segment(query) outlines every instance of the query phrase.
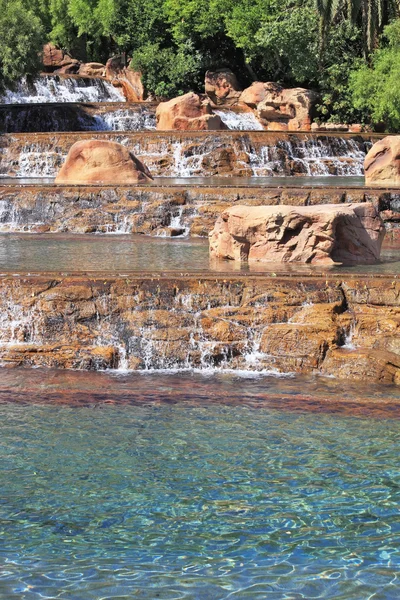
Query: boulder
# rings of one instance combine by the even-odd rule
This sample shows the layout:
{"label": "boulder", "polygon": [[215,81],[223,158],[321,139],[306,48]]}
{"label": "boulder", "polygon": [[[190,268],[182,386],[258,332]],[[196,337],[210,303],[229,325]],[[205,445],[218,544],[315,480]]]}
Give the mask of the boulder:
{"label": "boulder", "polygon": [[45,72],[70,73],[74,74],[78,72],[80,66],[80,62],[70,56],[61,49],[50,43],[43,46],[42,60]]}
{"label": "boulder", "polygon": [[260,82],[253,82],[250,87],[246,88],[240,95],[239,102],[247,105],[252,108],[256,108],[258,104],[264,100],[266,96],[267,92],[267,86],[271,84]]}
{"label": "boulder", "polygon": [[229,69],[219,69],[215,71],[207,71],[205,75],[205,92],[211,101],[215,106],[231,106],[237,103],[241,93],[241,89],[234,73]]}
{"label": "boulder", "polygon": [[83,63],[80,65],[78,73],[80,76],[97,78],[105,76],[105,72],[106,68],[102,63],[91,62],[89,63]]}
{"label": "boulder", "polygon": [[213,114],[209,101],[202,102],[199,96],[192,92],[186,94],[159,104],[156,111],[157,127],[158,130],[219,130],[226,129],[226,126],[218,115]]}
{"label": "boulder", "polygon": [[209,235],[211,257],[242,261],[291,262],[330,264],[372,264],[379,260],[381,246],[384,235],[384,225],[372,203],[359,203],[361,204],[304,206],[235,206],[224,211],[217,220],[216,225]]}
{"label": "boulder", "polygon": [[365,177],[365,181],[367,185],[372,184],[377,184],[385,186],[400,186],[400,136],[387,136],[374,144],[366,156],[364,163]]}
{"label": "boulder", "polygon": [[105,76],[114,86],[121,89],[127,101],[132,102],[142,102],[145,96],[145,92],[142,80],[142,74],[131,69],[125,65],[125,60],[123,55],[117,55],[108,60],[105,67]]}
{"label": "boulder", "polygon": [[101,183],[122,184],[145,183],[152,179],[151,175],[146,166],[141,163],[125,146],[115,142],[94,139],[77,142],[71,147],[64,163],[54,182],[61,184],[86,184]]}
{"label": "boulder", "polygon": [[240,102],[246,104],[251,107],[257,107],[258,116],[267,129],[274,130],[304,130],[309,131],[311,127],[312,115],[313,107],[317,99],[317,94],[304,88],[285,89],[273,82],[254,82],[250,87],[243,91],[239,99]]}

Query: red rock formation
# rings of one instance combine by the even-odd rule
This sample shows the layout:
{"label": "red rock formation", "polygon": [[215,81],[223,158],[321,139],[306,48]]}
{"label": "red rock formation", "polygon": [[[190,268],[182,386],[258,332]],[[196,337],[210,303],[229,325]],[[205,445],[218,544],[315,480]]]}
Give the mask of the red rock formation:
{"label": "red rock formation", "polygon": [[235,206],[222,213],[210,235],[210,253],[212,257],[225,258],[242,261],[291,262],[330,264],[338,263],[349,264],[368,264],[378,261],[384,234],[384,225],[371,202],[362,204],[306,206],[299,207],[281,206],[261,206],[257,207]]}
{"label": "red rock formation", "polygon": [[118,184],[143,183],[152,179],[149,170],[121,144],[104,140],[85,140],[74,144],[71,148],[63,165],[55,180],[56,183],[67,184],[108,183]]}
{"label": "red rock formation", "polygon": [[140,102],[144,100],[145,92],[141,77],[141,73],[133,70],[126,66],[122,55],[117,55],[108,60],[105,67],[105,74],[107,79],[116,87],[120,88],[124,94],[127,101],[132,102]]}
{"label": "red rock formation", "polygon": [[192,92],[180,96],[169,101],[160,103],[156,110],[157,130],[218,130],[227,129],[219,116],[212,113],[209,102],[201,102],[200,97]]}
{"label": "red rock formation", "polygon": [[74,74],[78,72],[80,64],[80,62],[72,57],[56,46],[48,42],[43,48],[43,55],[42,60],[45,72],[53,72],[69,74]]}
{"label": "red rock formation", "polygon": [[387,186],[400,186],[400,136],[387,136],[374,144],[366,156],[364,163],[365,176],[366,184],[377,184]]}
{"label": "red rock formation", "polygon": [[207,71],[205,77],[205,92],[215,106],[231,106],[237,103],[241,92],[241,89],[234,73],[229,69],[219,69],[215,71]]}
{"label": "red rock formation", "polygon": [[91,62],[89,63],[81,63],[78,74],[85,77],[91,77],[95,78],[104,77],[106,68],[102,63]]}
{"label": "red rock formation", "polygon": [[313,92],[304,88],[285,89],[273,82],[255,82],[241,94],[239,101],[246,104],[251,107],[257,107],[257,114],[263,124],[270,130],[291,130],[289,131],[302,130],[309,131],[311,127],[311,115],[313,106],[318,96]]}

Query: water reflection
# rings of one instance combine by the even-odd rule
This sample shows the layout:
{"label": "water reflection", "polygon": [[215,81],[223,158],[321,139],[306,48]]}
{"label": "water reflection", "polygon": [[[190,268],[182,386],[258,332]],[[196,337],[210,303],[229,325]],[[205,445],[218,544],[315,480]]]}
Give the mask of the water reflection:
{"label": "water reflection", "polygon": [[331,272],[337,273],[394,274],[400,273],[400,248],[388,247],[384,248],[381,256],[382,262],[377,265],[365,265],[350,267],[321,267],[303,264],[265,263],[241,263],[233,261],[209,259],[208,240],[199,238],[158,238],[139,235],[123,235],[59,234],[0,234],[0,273],[13,272],[87,272],[113,272],[113,273],[146,271],[159,272],[165,271],[188,272],[266,273],[273,276],[281,274],[298,274],[303,276]]}

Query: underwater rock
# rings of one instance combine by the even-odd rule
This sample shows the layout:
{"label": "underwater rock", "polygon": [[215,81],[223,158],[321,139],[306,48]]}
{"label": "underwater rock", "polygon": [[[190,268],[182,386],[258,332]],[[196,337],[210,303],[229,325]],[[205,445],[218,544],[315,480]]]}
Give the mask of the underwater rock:
{"label": "underwater rock", "polygon": [[379,260],[381,246],[384,235],[384,225],[375,208],[370,202],[361,204],[306,206],[295,207],[287,206],[235,206],[224,211],[218,219],[214,228],[209,235],[210,243],[210,256],[241,261],[292,262],[331,264],[372,264]]}
{"label": "underwater rock", "polygon": [[389,186],[400,186],[400,136],[387,136],[374,144],[366,156],[364,163],[365,176],[366,184],[377,184]]}
{"label": "underwater rock", "polygon": [[197,94],[191,92],[168,101],[160,103],[156,110],[157,130],[222,130],[227,128],[219,116],[212,113],[211,107],[209,101],[203,102]]}
{"label": "underwater rock", "polygon": [[94,139],[77,142],[71,147],[64,163],[55,180],[59,184],[111,183],[116,184],[145,183],[153,178],[146,166],[142,163],[124,146],[115,142]]}

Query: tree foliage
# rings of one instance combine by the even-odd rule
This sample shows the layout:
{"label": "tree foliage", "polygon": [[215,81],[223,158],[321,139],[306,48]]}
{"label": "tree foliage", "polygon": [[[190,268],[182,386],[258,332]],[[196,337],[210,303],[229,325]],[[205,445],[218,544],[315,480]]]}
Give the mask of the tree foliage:
{"label": "tree foliage", "polygon": [[398,83],[400,79],[400,19],[385,27],[384,34],[385,44],[373,53],[371,59],[371,65],[363,64],[359,69],[354,71],[350,79],[350,88],[352,92],[355,107],[366,112],[368,119],[376,124],[380,124],[383,128],[398,132],[400,125],[400,88]]}
{"label": "tree foliage", "polygon": [[40,52],[43,44],[44,30],[41,20],[33,11],[26,9],[23,0],[0,0],[0,57],[1,85],[7,85],[24,75],[29,76],[36,72],[40,64]]}
{"label": "tree foliage", "polygon": [[[32,74],[38,67],[38,53],[43,42],[51,41],[81,60],[106,61],[108,57],[123,52],[131,61],[131,67],[142,72],[145,85],[149,92],[158,97],[167,97],[193,90],[203,90],[204,72],[208,69],[231,67],[244,87],[256,80],[275,81],[284,85],[310,87],[320,93],[318,112],[322,120],[345,121],[358,120],[369,114],[376,120],[391,119],[392,126],[396,121],[392,85],[397,73],[397,52],[393,41],[394,29],[387,29],[381,49],[371,54],[379,45],[381,28],[398,14],[400,0],[201,0],[62,0],[0,0],[2,11],[0,18],[2,83],[8,83],[24,74]],[[361,92],[363,87],[382,95],[379,104]],[[355,67],[359,68],[350,85],[349,78]],[[388,80],[385,102],[383,96],[384,82]]]}

